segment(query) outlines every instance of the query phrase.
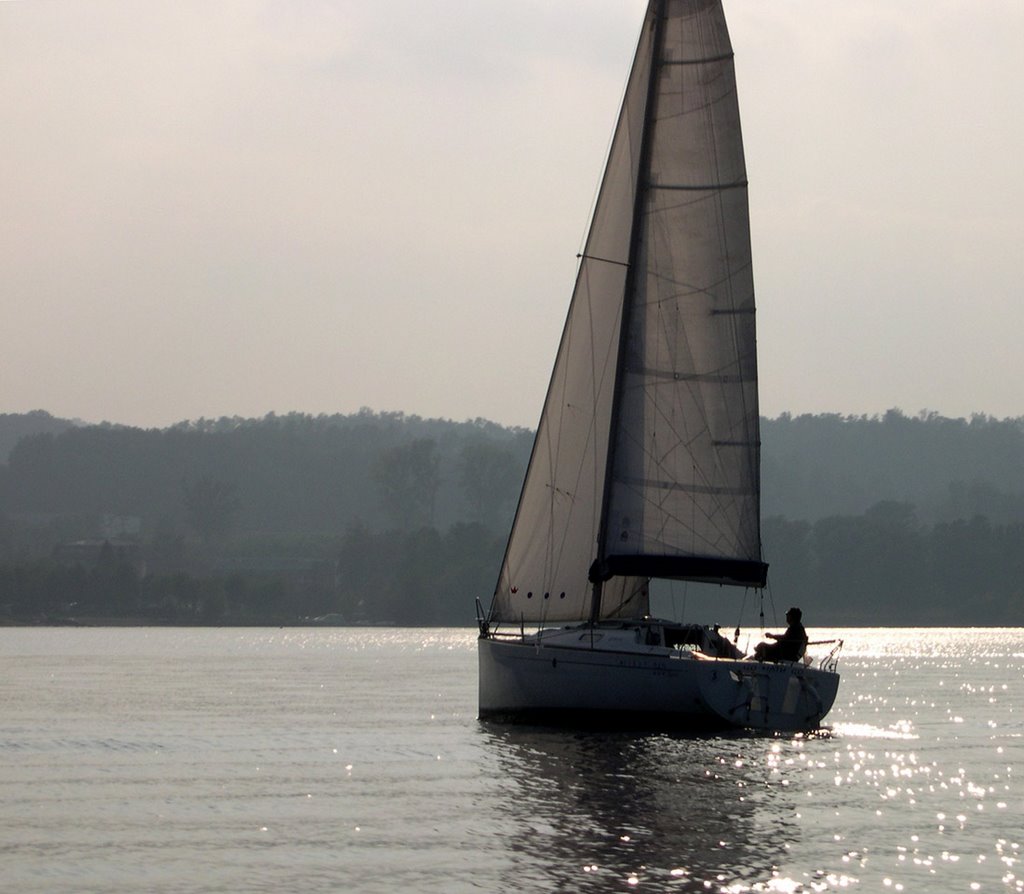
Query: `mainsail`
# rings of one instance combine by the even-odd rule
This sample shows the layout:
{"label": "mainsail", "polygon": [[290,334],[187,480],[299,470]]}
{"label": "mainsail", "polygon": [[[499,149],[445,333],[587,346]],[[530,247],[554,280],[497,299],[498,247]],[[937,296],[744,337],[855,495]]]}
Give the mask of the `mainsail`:
{"label": "mainsail", "polygon": [[519,504],[491,609],[491,620],[538,623],[646,615],[648,578],[663,577],[763,586],[767,569],[761,559],[759,520],[759,440],[754,307],[746,181],[731,45],[719,0],[652,0],[648,9],[601,186]]}

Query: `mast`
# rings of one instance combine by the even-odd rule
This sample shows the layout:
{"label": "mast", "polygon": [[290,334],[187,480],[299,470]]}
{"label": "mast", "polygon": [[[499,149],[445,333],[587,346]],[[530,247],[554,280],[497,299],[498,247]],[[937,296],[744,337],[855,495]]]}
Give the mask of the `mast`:
{"label": "mast", "polygon": [[665,29],[665,0],[650,0],[654,9],[653,24],[655,34],[652,43],[652,59],[649,74],[641,144],[639,171],[633,209],[626,277],[623,295],[623,307],[616,366],[616,378],[608,437],[607,455],[597,545],[597,555],[588,575],[593,586],[590,616],[590,622],[595,625],[600,617],[603,584],[608,578],[604,565],[608,517],[615,460],[616,436],[621,411],[623,382],[622,363],[628,339],[632,302],[628,300],[635,287],[637,267],[636,263],[642,222],[642,214],[648,188],[647,174],[649,170],[658,81],[661,76]]}

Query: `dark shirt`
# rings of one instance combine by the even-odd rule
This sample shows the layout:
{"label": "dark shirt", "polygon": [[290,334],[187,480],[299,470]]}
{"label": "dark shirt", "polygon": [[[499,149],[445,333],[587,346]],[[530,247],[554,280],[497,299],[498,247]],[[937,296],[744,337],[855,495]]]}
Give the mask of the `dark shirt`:
{"label": "dark shirt", "polygon": [[777,637],[778,651],[778,656],[789,660],[796,660],[803,656],[808,639],[803,623],[797,622],[790,625],[783,634]]}

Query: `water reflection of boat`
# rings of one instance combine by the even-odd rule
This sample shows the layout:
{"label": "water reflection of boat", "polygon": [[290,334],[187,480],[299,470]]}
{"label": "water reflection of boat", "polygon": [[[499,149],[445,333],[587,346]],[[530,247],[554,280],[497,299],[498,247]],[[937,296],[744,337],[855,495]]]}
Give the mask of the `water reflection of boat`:
{"label": "water reflection of boat", "polygon": [[685,737],[610,732],[581,735],[564,730],[512,725],[487,724],[488,751],[496,755],[508,793],[506,823],[510,849],[514,854],[508,887],[518,889],[592,891],[616,890],[632,878],[669,890],[705,890],[704,882],[751,885],[769,880],[785,856],[785,845],[799,835],[793,815],[793,796],[784,786],[767,783],[764,755],[767,739],[749,736]]}

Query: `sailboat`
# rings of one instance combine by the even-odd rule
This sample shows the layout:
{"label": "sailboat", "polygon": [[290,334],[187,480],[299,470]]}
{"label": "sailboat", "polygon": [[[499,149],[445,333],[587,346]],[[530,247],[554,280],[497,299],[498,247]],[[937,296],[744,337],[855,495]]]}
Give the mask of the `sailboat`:
{"label": "sailboat", "polygon": [[720,0],[650,0],[639,38],[518,505],[491,605],[485,613],[478,601],[479,717],[563,721],[620,719],[686,727],[713,724],[779,730],[808,730],[818,727],[835,700],[839,684],[835,649],[818,662],[749,660],[717,628],[650,617],[651,579],[707,582],[759,590],[767,585],[760,535],[760,454],[754,300],[746,176],[731,44]]}

